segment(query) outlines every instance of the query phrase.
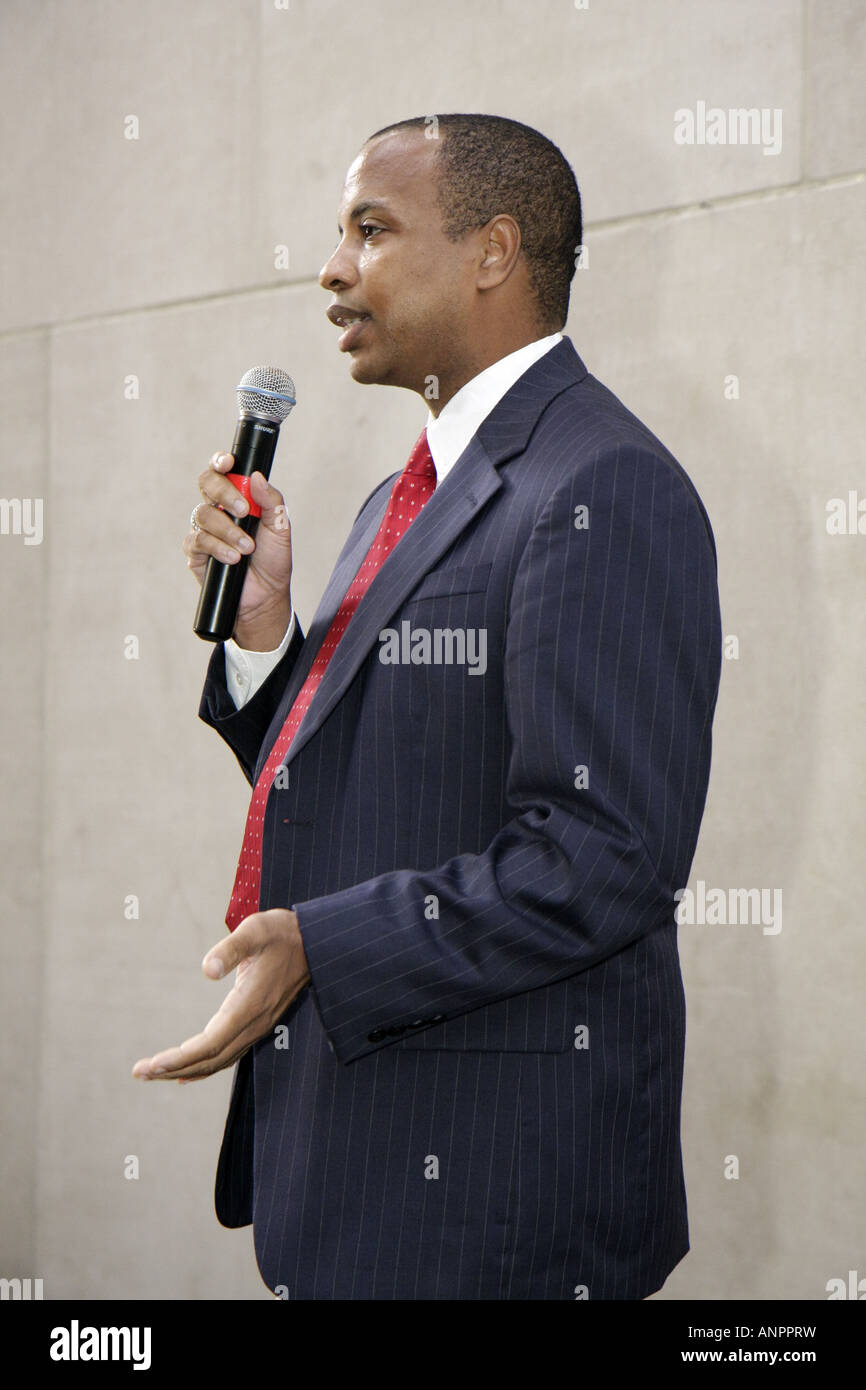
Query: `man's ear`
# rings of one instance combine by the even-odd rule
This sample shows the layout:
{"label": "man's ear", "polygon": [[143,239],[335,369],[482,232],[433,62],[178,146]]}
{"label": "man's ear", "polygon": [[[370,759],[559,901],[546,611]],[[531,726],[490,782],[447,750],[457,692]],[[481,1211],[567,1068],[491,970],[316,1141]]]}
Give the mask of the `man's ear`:
{"label": "man's ear", "polygon": [[477,274],[478,289],[491,289],[504,282],[512,273],[519,258],[522,242],[520,228],[515,219],[507,214],[500,214],[489,221],[479,232],[481,258]]}

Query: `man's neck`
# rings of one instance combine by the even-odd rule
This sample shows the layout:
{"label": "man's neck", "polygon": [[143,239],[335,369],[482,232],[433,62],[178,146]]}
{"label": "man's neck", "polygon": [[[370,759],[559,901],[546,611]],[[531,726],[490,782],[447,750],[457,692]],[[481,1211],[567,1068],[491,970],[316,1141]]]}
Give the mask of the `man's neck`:
{"label": "man's neck", "polygon": [[484,371],[511,354],[554,333],[562,332],[564,326],[541,328],[535,326],[517,335],[513,331],[495,344],[491,343],[475,355],[470,362],[464,365],[460,372],[446,383],[444,390],[440,379],[438,397],[429,400],[424,391],[419,390],[432,416],[436,418],[460,390]]}

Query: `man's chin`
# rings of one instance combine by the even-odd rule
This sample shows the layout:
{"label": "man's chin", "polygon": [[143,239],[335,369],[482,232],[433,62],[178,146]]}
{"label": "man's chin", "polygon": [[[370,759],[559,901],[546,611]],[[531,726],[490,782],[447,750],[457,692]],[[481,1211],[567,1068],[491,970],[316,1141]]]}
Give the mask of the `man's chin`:
{"label": "man's chin", "polygon": [[353,379],[360,384],[374,384],[393,385],[400,384],[394,377],[393,365],[376,359],[374,354],[367,352],[361,347],[348,354],[351,358],[350,373]]}
{"label": "man's chin", "polygon": [[375,384],[379,378],[375,363],[360,350],[350,354],[350,374],[355,381],[364,384]]}

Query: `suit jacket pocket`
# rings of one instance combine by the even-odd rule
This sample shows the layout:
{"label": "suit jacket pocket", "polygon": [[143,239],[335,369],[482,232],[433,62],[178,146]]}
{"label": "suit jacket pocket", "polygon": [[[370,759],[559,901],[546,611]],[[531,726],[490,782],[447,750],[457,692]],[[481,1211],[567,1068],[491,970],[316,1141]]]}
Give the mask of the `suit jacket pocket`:
{"label": "suit jacket pocket", "polygon": [[402,1050],[422,1050],[562,1053],[574,1044],[574,1027],[581,1019],[573,1019],[567,980],[556,985],[499,1001],[436,1025],[406,1034],[395,1046]]}
{"label": "suit jacket pocket", "polygon": [[420,600],[476,592],[484,592],[488,588],[492,566],[490,562],[480,564],[438,569],[428,574],[415,590],[407,597],[406,602],[413,603]]}

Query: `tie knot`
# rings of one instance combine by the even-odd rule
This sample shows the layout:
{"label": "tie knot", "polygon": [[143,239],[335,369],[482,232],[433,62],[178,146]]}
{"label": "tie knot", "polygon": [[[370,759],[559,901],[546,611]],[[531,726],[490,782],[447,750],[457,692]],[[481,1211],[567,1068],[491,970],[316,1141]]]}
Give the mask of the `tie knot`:
{"label": "tie knot", "polygon": [[420,435],[413,448],[403,473],[410,473],[423,476],[435,487],[436,479],[436,470],[429,447],[425,428]]}

